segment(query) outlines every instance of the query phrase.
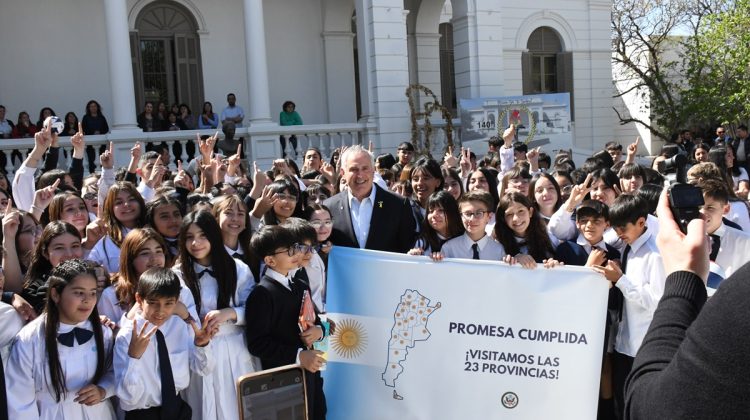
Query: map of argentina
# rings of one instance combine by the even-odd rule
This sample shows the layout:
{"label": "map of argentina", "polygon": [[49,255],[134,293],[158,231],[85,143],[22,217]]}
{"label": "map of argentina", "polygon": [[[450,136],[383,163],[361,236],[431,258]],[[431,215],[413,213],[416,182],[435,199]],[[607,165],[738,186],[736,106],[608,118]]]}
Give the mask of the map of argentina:
{"label": "map of argentina", "polygon": [[[388,345],[388,357],[385,369],[382,375],[382,379],[386,386],[395,388],[397,379],[403,373],[409,349],[414,348],[417,341],[425,341],[432,335],[427,328],[429,318],[435,311],[441,307],[441,302],[430,307],[430,300],[415,290],[407,289],[401,297],[394,314],[394,321]],[[393,398],[402,399],[394,390]]]}

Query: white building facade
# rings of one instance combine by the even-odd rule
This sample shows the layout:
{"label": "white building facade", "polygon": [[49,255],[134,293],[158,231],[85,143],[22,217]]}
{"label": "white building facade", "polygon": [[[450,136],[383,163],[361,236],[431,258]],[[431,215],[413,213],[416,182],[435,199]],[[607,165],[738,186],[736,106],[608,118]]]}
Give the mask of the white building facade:
{"label": "white building facade", "polygon": [[[110,123],[112,140],[137,136],[136,118],[146,100],[188,104],[197,116],[204,101],[210,101],[218,114],[226,104],[226,95],[232,91],[245,111],[245,127],[266,127],[271,134],[284,101],[293,100],[306,125],[327,125],[335,133],[337,124],[365,123],[358,140],[373,140],[376,150],[393,151],[398,143],[410,140],[410,114],[405,89],[411,84],[427,85],[449,108],[459,99],[564,91],[572,92],[574,149],[584,155],[614,138],[610,33],[610,0],[547,0],[525,3],[500,0],[111,0],[1,1],[0,6],[0,39],[4,40],[0,62],[0,103],[7,108],[7,118],[14,121],[20,111],[27,111],[35,122],[42,107],[49,106],[61,117],[70,110],[82,118],[87,100],[97,99]],[[279,154],[277,135],[251,135],[253,159],[266,159]]]}

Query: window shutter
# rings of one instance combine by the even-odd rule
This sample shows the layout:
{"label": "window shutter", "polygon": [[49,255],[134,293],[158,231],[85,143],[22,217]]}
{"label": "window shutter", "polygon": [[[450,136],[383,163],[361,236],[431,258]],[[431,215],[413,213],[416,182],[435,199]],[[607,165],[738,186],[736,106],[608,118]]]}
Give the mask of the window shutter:
{"label": "window shutter", "polygon": [[557,65],[557,79],[558,87],[557,91],[562,93],[567,91],[570,95],[571,120],[574,120],[574,97],[573,74],[573,57],[572,52],[563,52],[556,55]]}
{"label": "window shutter", "polygon": [[522,94],[525,95],[532,94],[531,71],[532,65],[531,61],[532,57],[532,54],[528,52],[523,52],[521,56],[522,66]]}
{"label": "window shutter", "polygon": [[186,103],[193,109],[201,109],[201,101],[204,94],[200,91],[202,86],[201,79],[202,79],[198,47],[198,39],[192,35],[180,34],[175,34],[175,60],[177,79],[177,98],[179,102]]}

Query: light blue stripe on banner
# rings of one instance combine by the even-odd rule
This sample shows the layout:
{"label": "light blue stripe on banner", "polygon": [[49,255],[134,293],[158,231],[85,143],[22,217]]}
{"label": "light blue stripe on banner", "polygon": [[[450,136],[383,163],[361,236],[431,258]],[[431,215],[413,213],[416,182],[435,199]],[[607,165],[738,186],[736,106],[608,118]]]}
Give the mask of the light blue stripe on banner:
{"label": "light blue stripe on banner", "polygon": [[[328,362],[326,369],[323,373],[324,383],[324,392],[326,397],[328,410],[326,418],[330,420],[351,420],[354,413],[370,413],[376,417],[377,409],[372,400],[368,401],[365,396],[372,394],[361,388],[363,384],[369,384],[379,381],[380,369],[361,365]],[[331,388],[335,385],[335,390]]]}

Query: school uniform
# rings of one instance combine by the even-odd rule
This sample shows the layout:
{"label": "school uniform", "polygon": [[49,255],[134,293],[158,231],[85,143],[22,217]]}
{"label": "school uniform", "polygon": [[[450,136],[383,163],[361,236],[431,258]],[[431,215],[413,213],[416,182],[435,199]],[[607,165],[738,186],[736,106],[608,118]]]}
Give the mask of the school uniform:
{"label": "school uniform", "polygon": [[445,258],[475,259],[484,260],[500,261],[505,257],[506,253],[503,246],[498,242],[492,239],[490,235],[486,235],[478,241],[473,241],[466,232],[462,235],[445,242],[441,250]]}
{"label": "school uniform", "polygon": [[[136,418],[140,420],[160,419],[168,420],[160,414],[163,407],[162,381],[166,382],[160,361],[159,352],[158,333],[153,335],[146,349],[140,358],[132,358],[127,354],[132,336],[133,323],[124,323],[116,336],[114,354],[114,365],[116,384],[116,393],[121,408],[126,411],[126,418]],[[211,343],[204,347],[194,346],[194,333],[191,326],[178,317],[172,315],[159,328],[166,348],[172,382],[175,389],[172,394],[166,389],[164,394],[172,398],[189,385],[191,371],[204,375],[210,374],[214,368],[215,361],[212,356]],[[135,316],[137,330],[140,331],[146,320],[139,314]],[[177,402],[184,415],[186,403]]]}
{"label": "school uniform", "polygon": [[666,277],[660,253],[656,245],[654,233],[650,229],[646,229],[643,234],[623,250],[621,266],[625,272],[614,285],[623,293],[623,314],[619,325],[615,343],[615,351],[613,355],[613,376],[615,399],[615,406],[617,413],[622,414],[624,407],[624,383],[631,369],[634,358],[647,332],[658,304],[664,292]]}
{"label": "school uniform", "polygon": [[[188,404],[193,408],[193,418],[206,420],[213,419],[239,419],[237,407],[236,379],[240,376],[260,370],[260,361],[250,355],[245,342],[244,331],[246,299],[256,284],[249,268],[242,261],[235,259],[237,280],[235,292],[229,302],[231,308],[236,312],[237,321],[223,324],[212,340],[211,344],[215,367],[209,375],[202,375],[194,371],[191,375],[190,384],[185,393]],[[219,286],[217,278],[221,273],[214,273],[211,268],[194,263],[193,268],[199,279],[201,298],[200,318],[202,321],[207,313],[217,309]],[[172,269],[181,279],[186,290],[182,277],[182,271],[179,265]]]}
{"label": "school uniform", "polygon": [[[558,245],[556,251],[556,259],[566,265],[585,266],[589,256],[593,249],[596,248],[606,251],[606,259],[619,261],[621,257],[620,252],[612,246],[606,243],[603,239],[598,243],[593,245],[586,240],[580,233],[575,241],[567,241]],[[608,310],[605,339],[605,353],[611,353],[614,349],[614,345],[618,328],[618,324],[622,313],[623,297],[619,289],[612,286],[609,290],[607,306]]]}
{"label": "school uniform", "polygon": [[717,265],[720,270],[711,270],[708,280],[707,286],[714,289],[718,287],[722,280],[730,276],[746,263],[750,260],[750,233],[745,232],[722,224],[722,225],[709,235],[711,239],[712,248],[709,256],[711,261]]}
{"label": "school uniform", "polygon": [[[566,211],[565,206],[561,206],[550,218],[547,225],[549,232],[557,238],[559,242],[573,240],[578,233],[575,221],[575,217],[574,213]],[[605,242],[618,249],[622,249],[625,245],[619,238],[615,230],[611,227],[605,230],[604,237]],[[659,219],[649,213],[646,218],[646,224],[655,237],[659,229]]]}
{"label": "school uniform", "polygon": [[[87,258],[88,260],[99,263],[101,265],[110,273],[115,273],[119,271],[120,265],[120,254],[121,250],[119,246],[117,246],[109,235],[105,235],[95,244]],[[132,229],[123,228],[123,240]]]}
{"label": "school uniform", "polygon": [[[111,285],[104,289],[97,303],[97,309],[100,315],[106,316],[119,326],[126,322],[121,319],[128,314],[131,308],[121,304],[116,293],[115,285]],[[185,305],[189,313],[196,321],[200,325],[200,320],[198,317],[197,310],[192,293],[188,288],[183,285],[180,292],[179,301]]]}
{"label": "school uniform", "polygon": [[313,256],[308,265],[304,269],[307,275],[311,292],[311,296],[312,300],[319,312],[325,312],[325,298],[326,276],[326,270],[324,262],[317,252],[313,252]]}
{"label": "school uniform", "polygon": [[[90,384],[96,372],[97,360],[97,348],[91,322],[87,320],[76,325],[60,324],[58,328],[58,339],[57,348],[66,386],[67,392],[61,395],[61,400],[57,402],[49,377],[49,369],[45,340],[46,315],[43,314],[23,328],[19,333],[12,347],[6,371],[9,419],[88,420],[115,420],[115,414],[109,398],[114,395],[115,385],[111,364],[97,384],[106,391],[105,401],[89,406],[74,401],[79,390]],[[102,327],[104,347],[106,353],[105,360],[110,360],[113,338],[111,329]]]}
{"label": "school uniform", "polygon": [[10,305],[0,301],[0,420],[8,420],[8,415],[7,396],[6,391],[5,372],[9,358],[11,345],[16,335],[24,327],[24,321],[15,309]]}
{"label": "school uniform", "polygon": [[[293,281],[291,275],[284,276],[269,267],[259,283],[253,290],[248,298],[245,312],[247,345],[250,353],[260,358],[262,369],[269,369],[299,362],[299,353],[306,348],[301,338],[298,321],[304,290],[309,290],[302,281]],[[322,388],[322,380],[319,372],[314,374],[306,372],[308,396],[308,411],[313,419],[325,418],[326,403]],[[320,325],[320,320],[316,317],[315,323]]]}

